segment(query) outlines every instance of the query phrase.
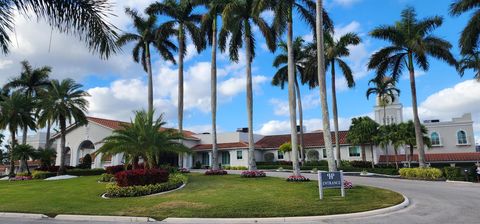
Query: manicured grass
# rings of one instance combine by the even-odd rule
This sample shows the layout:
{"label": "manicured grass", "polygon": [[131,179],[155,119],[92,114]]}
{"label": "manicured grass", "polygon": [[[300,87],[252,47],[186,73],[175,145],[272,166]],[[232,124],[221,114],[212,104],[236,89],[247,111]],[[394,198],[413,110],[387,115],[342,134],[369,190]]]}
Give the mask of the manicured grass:
{"label": "manicured grass", "polygon": [[324,200],[319,200],[317,182],[313,181],[306,183],[289,183],[282,179],[272,177],[253,179],[241,178],[237,175],[217,176],[206,176],[198,174],[191,174],[187,185],[184,189],[164,195],[134,198],[101,199],[100,195],[105,191],[105,184],[97,182],[98,176],[82,177],[68,180],[50,181],[37,180],[12,182],[0,181],[0,211],[7,212],[22,212],[41,213],[53,216],[57,214],[123,215],[128,216],[146,216],[155,218],[159,220],[169,217],[261,217],[322,215],[357,212],[387,207],[402,202],[403,198],[400,194],[387,190],[369,187],[357,186],[353,189],[347,190],[345,199],[339,196],[339,190],[328,189]]}

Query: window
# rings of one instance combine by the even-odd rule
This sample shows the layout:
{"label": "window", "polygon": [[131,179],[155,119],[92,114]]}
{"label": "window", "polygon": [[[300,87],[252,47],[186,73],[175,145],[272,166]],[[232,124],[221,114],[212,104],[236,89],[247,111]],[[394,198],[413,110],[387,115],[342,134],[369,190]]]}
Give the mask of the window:
{"label": "window", "polygon": [[461,145],[462,144],[467,144],[467,137],[465,131],[461,130],[462,131],[458,131],[457,134],[457,143]]}
{"label": "window", "polygon": [[210,161],[209,156],[210,155],[206,152],[201,153],[202,157],[201,155],[202,159],[202,165],[209,165],[209,159]]}
{"label": "window", "polygon": [[327,158],[327,152],[325,148],[323,148],[322,151],[323,158]]}
{"label": "window", "polygon": [[222,152],[222,163],[223,165],[228,164],[230,164],[230,155],[229,151],[225,152]]}
{"label": "window", "polygon": [[284,153],[282,151],[278,151],[277,158],[277,159],[281,160],[284,159]]}
{"label": "window", "polygon": [[352,157],[360,157],[360,148],[357,146],[351,146],[353,147],[349,147],[349,156]]}
{"label": "window", "polygon": [[236,151],[237,155],[237,160],[239,160],[243,159],[243,152],[241,150],[237,150],[239,151]]}
{"label": "window", "polygon": [[436,146],[440,145],[440,138],[438,133],[437,132],[433,132],[431,135],[431,141],[432,145],[435,145],[433,146],[438,145]]}

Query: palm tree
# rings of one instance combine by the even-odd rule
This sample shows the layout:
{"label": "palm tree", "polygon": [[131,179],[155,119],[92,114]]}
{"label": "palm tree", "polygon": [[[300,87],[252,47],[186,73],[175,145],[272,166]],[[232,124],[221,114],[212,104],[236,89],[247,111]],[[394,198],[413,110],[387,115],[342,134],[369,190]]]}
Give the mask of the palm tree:
{"label": "palm tree", "polygon": [[[51,67],[46,66],[39,68],[33,68],[28,61],[21,61],[22,71],[20,76],[15,78],[11,80],[5,85],[4,89],[14,89],[19,91],[29,97],[34,99],[46,89],[50,85],[49,76],[51,72]],[[22,144],[26,144],[27,139],[28,127],[23,127]],[[33,107],[30,108],[33,109]]]}
{"label": "palm tree", "polygon": [[35,156],[40,162],[40,167],[43,168],[47,168],[53,165],[55,161],[56,153],[56,151],[52,149],[48,148],[42,149],[41,147],[40,149],[36,151],[36,156]]}
{"label": "palm tree", "polygon": [[224,0],[199,0],[202,4],[206,6],[208,10],[202,17],[201,30],[205,36],[208,41],[207,42],[211,47],[212,50],[211,55],[211,104],[212,126],[212,167],[214,170],[219,168],[218,158],[217,137],[216,115],[217,111],[217,58],[218,36],[217,32],[218,28],[218,18],[224,10],[225,6],[228,2]]}
{"label": "palm tree", "polygon": [[65,172],[65,159],[66,149],[65,145],[66,131],[66,125],[67,119],[71,124],[73,119],[76,124],[85,124],[88,122],[85,114],[88,109],[88,102],[85,98],[90,95],[82,89],[82,85],[77,83],[71,79],[65,79],[61,81],[55,80],[51,80],[52,90],[52,99],[54,111],[52,111],[52,121],[56,122],[60,129],[60,166],[58,171],[58,175],[63,175]]}
{"label": "palm tree", "polygon": [[462,55],[465,55],[471,53],[479,47],[480,33],[480,2],[476,0],[455,0],[455,2],[451,4],[450,9],[450,14],[454,16],[458,16],[469,11],[474,11],[472,16],[467,25],[462,32],[459,42],[459,47],[460,45]]}
{"label": "palm tree", "polygon": [[388,137],[390,141],[393,146],[395,156],[394,159],[396,169],[399,169],[398,160],[398,148],[403,145],[405,144],[405,140],[403,132],[400,124],[394,124],[387,125],[388,135]]}
{"label": "palm tree", "polygon": [[375,94],[377,95],[377,99],[383,107],[383,124],[381,125],[387,125],[386,122],[386,106],[394,101],[396,97],[400,94],[400,90],[399,89],[395,87],[395,80],[394,80],[390,78],[382,77],[380,76],[369,81],[369,84],[374,84],[375,86],[368,89],[366,93],[366,96],[368,100],[370,96],[370,95]]}
{"label": "palm tree", "polygon": [[332,102],[332,108],[334,124],[335,136],[335,146],[337,158],[337,167],[341,166],[340,165],[341,159],[341,153],[339,139],[338,111],[337,107],[336,90],[336,77],[335,70],[336,64],[340,68],[347,82],[347,86],[352,89],[355,85],[354,77],[351,69],[346,62],[342,60],[342,57],[348,57],[350,54],[348,47],[358,45],[361,41],[360,37],[354,33],[348,33],[339,37],[337,41],[330,33],[325,33],[324,37],[325,49],[325,53],[326,69],[331,68],[331,80]]}
{"label": "palm tree", "polygon": [[106,20],[109,16],[114,16],[111,11],[113,6],[109,1],[103,0],[91,0],[81,1],[59,0],[55,1],[47,0],[9,0],[0,2],[0,50],[3,54],[7,54],[11,43],[10,34],[14,29],[14,15],[18,12],[22,15],[28,18],[28,14],[32,12],[39,18],[45,19],[51,25],[61,32],[74,34],[84,41],[91,52],[98,52],[102,58],[107,58],[112,54],[116,52],[118,48],[115,43],[117,36],[116,32],[117,28]]}
{"label": "palm tree", "polygon": [[31,159],[29,158],[36,158],[36,154],[37,155],[34,148],[30,145],[26,144],[19,144],[21,145],[16,145],[12,152],[13,154],[13,156],[16,160],[25,161],[26,165],[26,169],[28,174],[30,175],[31,173],[29,169],[27,161]]}
{"label": "palm tree", "polygon": [[56,98],[55,91],[52,85],[49,85],[46,89],[39,94],[38,99],[36,115],[37,119],[37,124],[39,128],[46,128],[46,140],[45,149],[50,149],[52,142],[50,138],[51,134],[51,127],[53,122],[55,118],[55,109],[56,111],[55,104]]}
{"label": "palm tree", "polygon": [[391,26],[380,26],[370,32],[371,36],[391,42],[391,45],[384,48],[378,51],[372,55],[368,64],[368,68],[376,70],[377,76],[383,77],[387,71],[391,71],[391,75],[394,80],[398,80],[405,67],[408,69],[410,78],[410,86],[412,94],[412,104],[417,144],[419,152],[419,163],[420,167],[425,167],[425,156],[423,140],[418,112],[415,79],[415,64],[424,71],[427,71],[429,67],[428,56],[442,60],[451,65],[457,66],[457,63],[450,51],[452,45],[447,41],[432,34],[432,31],[441,25],[443,20],[440,16],[436,16],[420,20],[417,19],[415,9],[408,7],[401,12],[402,19]]}
{"label": "palm tree", "polygon": [[134,120],[131,121],[130,124],[123,124],[121,129],[113,131],[113,134],[103,139],[104,145],[95,152],[96,155],[102,154],[103,157],[123,153],[126,163],[136,167],[139,157],[142,157],[146,162],[149,168],[154,168],[158,167],[161,153],[166,152],[184,153],[189,151],[189,149],[177,141],[183,138],[182,134],[172,129],[166,129],[162,127],[166,124],[162,115],[155,119],[154,116],[154,111],[136,111]]}
{"label": "palm tree", "polygon": [[325,62],[324,39],[324,33],[322,28],[323,22],[323,0],[316,0],[316,27],[317,49],[317,72],[319,88],[320,96],[321,100],[322,112],[323,134],[327,156],[329,171],[335,171],[337,170],[333,151],[329,117],[327,98],[326,91],[325,68]]}
{"label": "palm tree", "polygon": [[[414,123],[411,119],[409,121],[405,123],[401,123],[399,128],[401,132],[403,140],[405,145],[408,145],[410,150],[410,154],[408,157],[409,167],[411,166],[411,162],[413,158],[414,148],[416,145],[416,138],[414,129],[415,129]],[[423,139],[424,144],[429,148],[431,148],[431,142],[429,137],[427,136],[428,132],[427,128],[423,125],[422,124],[421,128]]]}
{"label": "palm tree", "polygon": [[472,69],[475,73],[474,79],[475,77],[479,82],[480,80],[480,51],[477,50],[472,53],[468,53],[463,56],[463,58],[459,61],[459,65],[458,69],[461,76],[463,76],[466,69]]}
{"label": "palm tree", "polygon": [[[294,88],[296,92],[296,98],[298,102],[298,108],[300,131],[300,137],[299,141],[301,160],[303,164],[305,157],[303,139],[304,132],[303,129],[303,114],[301,94],[300,90],[299,81],[304,80],[305,73],[304,69],[305,65],[303,63],[307,58],[308,55],[305,52],[304,40],[300,37],[298,37],[294,40],[293,45],[295,71]],[[275,86],[280,86],[281,89],[283,89],[286,82],[288,82],[288,51],[287,44],[282,41],[278,46],[282,51],[282,53],[276,56],[272,65],[278,69],[273,78],[272,79],[271,84]]]}
{"label": "palm tree", "polygon": [[347,141],[355,145],[360,145],[362,152],[362,161],[366,161],[366,157],[365,148],[366,145],[370,145],[372,158],[372,167],[373,169],[374,157],[374,150],[373,145],[378,140],[374,137],[378,135],[378,129],[379,125],[369,117],[361,117],[357,118],[353,118],[351,125],[347,134]]}
{"label": "palm tree", "polygon": [[31,98],[27,97],[23,94],[18,92],[14,92],[9,96],[2,95],[0,102],[0,128],[4,129],[8,128],[10,135],[11,139],[10,148],[10,167],[9,176],[14,178],[15,165],[12,150],[16,147],[17,141],[16,137],[17,129],[23,127],[35,128],[34,115],[33,110],[30,108],[33,106],[33,102]]}
{"label": "palm tree", "polygon": [[249,144],[248,157],[248,170],[256,170],[256,164],[254,156],[255,151],[253,134],[253,100],[252,81],[251,66],[255,53],[255,39],[252,30],[253,26],[257,26],[265,39],[268,47],[272,52],[276,49],[275,35],[272,29],[260,15],[260,13],[268,9],[268,2],[259,0],[249,0],[245,1],[232,1],[228,3],[222,13],[223,25],[219,35],[219,44],[221,51],[225,51],[228,37],[230,37],[229,44],[228,42],[230,61],[239,62],[239,51],[245,44],[246,82],[246,94],[248,125],[248,140]]}
{"label": "palm tree", "polygon": [[118,38],[117,43],[119,46],[123,46],[131,42],[135,42],[135,46],[132,51],[133,60],[137,63],[141,63],[144,70],[148,76],[148,111],[153,111],[153,79],[151,61],[151,53],[150,46],[153,45],[153,46],[165,60],[168,60],[176,63],[172,52],[177,50],[176,46],[167,38],[174,32],[172,28],[167,26],[157,27],[157,16],[153,15],[149,15],[148,18],[143,18],[139,16],[137,11],[126,7],[125,12],[133,20],[133,24],[137,32],[135,33],[127,33],[123,34]]}
{"label": "palm tree", "polygon": [[171,34],[177,37],[179,55],[178,56],[178,99],[178,128],[181,133],[183,130],[184,86],[184,77],[183,73],[184,69],[184,57],[186,54],[186,45],[185,47],[187,37],[190,37],[198,52],[199,52],[205,48],[205,42],[202,37],[198,24],[200,24],[202,17],[202,15],[194,13],[194,8],[198,5],[190,0],[165,0],[162,2],[157,2],[150,5],[145,11],[149,14],[157,14],[166,16],[170,18],[170,20],[165,21],[162,26],[166,26],[171,27],[173,32]]}
{"label": "palm tree", "polygon": [[385,149],[386,161],[388,167],[390,165],[389,160],[389,152],[388,147],[390,144],[391,143],[390,138],[390,130],[388,125],[380,125],[379,129],[378,127],[377,135],[375,137],[374,135],[375,144]]}

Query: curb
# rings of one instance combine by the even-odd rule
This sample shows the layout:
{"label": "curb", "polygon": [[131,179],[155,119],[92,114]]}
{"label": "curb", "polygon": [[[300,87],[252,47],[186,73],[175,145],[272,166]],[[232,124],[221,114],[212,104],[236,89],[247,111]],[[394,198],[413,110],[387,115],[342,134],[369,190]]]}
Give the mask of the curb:
{"label": "curb", "polygon": [[118,216],[100,216],[80,215],[57,215],[54,219],[58,220],[71,221],[80,221],[84,222],[95,221],[118,222],[155,222],[156,220],[152,218],[146,217],[138,217]]}
{"label": "curb", "polygon": [[476,184],[474,182],[460,181],[458,181],[446,180],[447,183],[451,183],[466,184]]}
{"label": "curb", "polygon": [[5,218],[23,218],[36,219],[40,219],[47,218],[49,217],[43,214],[24,213],[6,213],[0,212],[0,217]]}
{"label": "curb", "polygon": [[385,208],[362,212],[353,213],[345,214],[329,215],[321,216],[312,216],[290,217],[259,218],[168,218],[162,221],[164,223],[180,223],[184,224],[209,223],[232,223],[230,224],[239,223],[285,223],[308,222],[316,222],[323,221],[327,219],[352,218],[356,218],[383,214],[395,212],[405,208],[410,205],[410,201],[406,196],[402,194],[404,200],[402,203]]}

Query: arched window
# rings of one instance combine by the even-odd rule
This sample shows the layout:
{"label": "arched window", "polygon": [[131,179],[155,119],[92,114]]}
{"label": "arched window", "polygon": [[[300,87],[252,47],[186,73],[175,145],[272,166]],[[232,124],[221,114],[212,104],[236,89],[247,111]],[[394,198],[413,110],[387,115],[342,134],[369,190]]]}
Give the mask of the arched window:
{"label": "arched window", "polygon": [[438,133],[437,132],[433,132],[432,134],[431,132],[431,141],[432,145],[436,146],[440,145],[440,138]]}
{"label": "arched window", "polygon": [[466,132],[462,130],[461,130],[457,132],[457,143],[460,144],[467,144],[467,139]]}

